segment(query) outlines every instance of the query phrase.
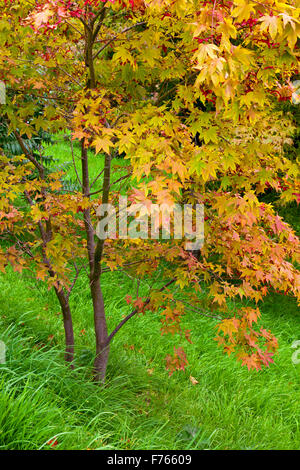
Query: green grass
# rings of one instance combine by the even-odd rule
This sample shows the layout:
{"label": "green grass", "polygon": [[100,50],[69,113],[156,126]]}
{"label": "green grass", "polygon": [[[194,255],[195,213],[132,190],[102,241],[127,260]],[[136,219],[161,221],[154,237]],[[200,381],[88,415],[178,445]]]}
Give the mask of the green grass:
{"label": "green grass", "polygon": [[[299,313],[293,299],[270,296],[262,309],[264,325],[272,330],[278,337],[280,346],[274,365],[260,372],[249,372],[232,359],[224,356],[213,340],[214,322],[188,314],[186,321],[192,331],[193,344],[186,346],[189,362],[186,372],[174,374],[170,379],[164,367],[164,357],[179,338],[159,335],[159,315],[151,314],[132,319],[112,342],[107,385],[101,389],[91,382],[91,362],[93,354],[93,326],[91,304],[86,285],[81,278],[76,288],[72,302],[77,341],[76,350],[76,370],[71,373],[63,363],[63,327],[55,295],[26,277],[10,271],[6,276],[1,276],[1,313],[0,338],[7,344],[7,363],[0,366],[1,387],[0,404],[0,448],[38,449],[47,446],[47,442],[57,436],[57,449],[111,448],[116,449],[300,449],[299,413],[300,409],[300,365],[294,365],[291,360],[293,340],[299,339]],[[130,280],[122,274],[107,273],[104,278],[103,286],[110,329],[127,312],[123,299],[131,289]],[[200,382],[193,386],[189,379],[190,374]]]}
{"label": "green grass", "polygon": [[[73,142],[73,155],[71,150],[70,137],[61,133],[54,136],[52,145],[45,145],[45,154],[53,156],[55,160],[54,165],[56,169],[64,171],[66,173],[64,178],[67,184],[69,189],[79,189],[79,180],[81,177],[81,150],[80,146],[77,142]],[[102,188],[103,174],[98,178],[99,173],[103,170],[104,164],[104,159],[102,154],[97,155],[90,151],[88,152],[89,160],[89,165],[90,179],[91,183],[94,183],[91,190],[93,193],[98,191]],[[112,162],[112,183],[127,174],[125,166],[128,165],[128,161],[123,158],[115,158]],[[114,185],[112,189],[117,191],[121,184]],[[126,181],[122,183],[122,188],[126,189]],[[76,169],[74,168],[73,156],[75,163]]]}
{"label": "green grass", "polygon": [[[63,362],[64,337],[62,320],[54,293],[25,273],[21,275],[8,269],[6,275],[0,275],[0,338],[7,346],[7,361],[0,366],[0,449],[49,449],[53,440],[57,441],[56,449],[300,449],[300,366],[292,363],[292,341],[300,340],[299,311],[293,299],[276,295],[269,296],[261,307],[263,325],[271,330],[279,339],[279,352],[269,369],[249,372],[233,359],[223,355],[213,338],[215,322],[210,319],[187,313],[184,321],[192,333],[192,343],[185,346],[189,362],[186,371],[169,377],[164,365],[164,358],[180,340],[177,336],[161,336],[159,313],[150,313],[130,320],[112,341],[107,384],[101,388],[92,383],[91,372],[94,349],[93,317],[89,289],[83,273],[80,277],[71,298],[76,338],[76,367],[72,373]],[[134,290],[133,282],[122,272],[104,274],[102,283],[110,331],[129,310],[124,298]],[[61,162],[70,160],[66,143],[57,143],[52,149]],[[99,157],[92,155],[93,163],[92,174],[97,174],[103,163]],[[197,385],[191,384],[190,375],[198,381]]]}

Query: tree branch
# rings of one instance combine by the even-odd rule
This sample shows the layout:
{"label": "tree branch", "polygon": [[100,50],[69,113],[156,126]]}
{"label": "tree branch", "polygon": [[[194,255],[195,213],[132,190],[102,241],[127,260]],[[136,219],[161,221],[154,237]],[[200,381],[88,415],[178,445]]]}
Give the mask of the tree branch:
{"label": "tree branch", "polygon": [[44,179],[45,179],[45,173],[43,165],[40,164],[33,155],[26,147],[22,138],[16,129],[14,132],[14,134],[23,152],[28,159],[29,160],[31,161],[38,171],[41,178]]}
{"label": "tree branch", "polygon": [[[107,345],[108,345],[116,334],[122,327],[125,324],[134,316],[140,311],[140,309],[136,309],[133,311],[122,320],[113,331],[109,336],[107,339]],[[160,289],[159,288],[159,292],[163,292],[165,289],[176,281],[176,279],[172,279]],[[150,303],[150,298],[148,297],[144,303],[143,308]]]}
{"label": "tree branch", "polygon": [[120,35],[125,33],[135,28],[136,26],[145,25],[146,23],[147,22],[143,21],[130,26],[124,29],[118,34],[113,37],[97,51],[93,58],[94,60],[100,55],[102,51],[118,38]]}

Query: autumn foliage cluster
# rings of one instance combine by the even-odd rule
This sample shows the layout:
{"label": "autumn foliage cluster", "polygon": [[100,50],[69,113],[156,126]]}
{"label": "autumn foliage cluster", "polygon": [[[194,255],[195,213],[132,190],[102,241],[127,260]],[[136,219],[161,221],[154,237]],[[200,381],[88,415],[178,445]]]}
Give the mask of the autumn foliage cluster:
{"label": "autumn foliage cluster", "polygon": [[[262,327],[258,305],[272,289],[300,300],[299,241],[294,231],[276,212],[272,205],[261,201],[265,192],[274,191],[281,205],[300,200],[299,163],[285,158],[283,148],[294,132],[290,117],[281,112],[279,102],[291,100],[294,89],[292,82],[299,73],[300,8],[296,1],[212,0],[94,0],[33,2],[25,0],[0,0],[0,79],[6,83],[7,103],[0,107],[0,116],[21,147],[22,155],[15,157],[2,153],[0,164],[0,205],[1,235],[0,268],[4,273],[10,264],[15,271],[32,270],[38,279],[54,289],[63,312],[66,341],[66,358],[72,365],[74,350],[74,336],[69,298],[78,277],[86,275],[91,294],[96,343],[95,379],[104,380],[111,341],[120,328],[135,315],[160,313],[161,333],[177,335],[180,345],[166,356],[169,373],[185,368],[188,362],[184,349],[184,341],[197,342],[192,332],[183,328],[181,321],[186,312],[196,315],[209,315],[218,320],[217,341],[228,355],[233,353],[249,369],[259,369],[273,361],[277,339]],[[197,255],[185,249],[185,240],[99,240],[95,235],[98,206],[109,202],[117,205],[124,186],[129,200],[149,208],[152,203],[205,205],[205,244]],[[65,186],[63,173],[48,167],[42,153],[34,156],[24,142],[42,130],[55,134],[59,131],[68,132],[81,149],[80,166],[74,161],[78,186],[72,190]],[[101,283],[105,270],[129,270],[138,283],[145,278],[155,280],[146,297],[128,296],[123,305],[132,305],[132,311],[108,333]],[[104,154],[104,168],[100,168],[97,182],[90,179],[91,152]],[[112,171],[114,160],[120,154],[124,156],[126,174],[118,182]],[[232,309],[236,298],[239,305],[246,298],[248,307]],[[104,183],[99,190],[95,188],[100,180]]]}

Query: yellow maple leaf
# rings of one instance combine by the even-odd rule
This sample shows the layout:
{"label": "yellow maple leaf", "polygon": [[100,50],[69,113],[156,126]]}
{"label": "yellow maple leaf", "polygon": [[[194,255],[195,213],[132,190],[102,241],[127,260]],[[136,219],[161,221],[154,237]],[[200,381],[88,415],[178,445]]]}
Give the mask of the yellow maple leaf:
{"label": "yellow maple leaf", "polygon": [[238,5],[232,12],[232,16],[237,18],[239,22],[243,21],[243,20],[247,21],[250,18],[251,12],[255,12],[255,10],[254,5],[244,0],[235,0],[235,4],[239,4]]}
{"label": "yellow maple leaf", "polygon": [[108,153],[110,152],[110,148],[113,147],[113,144],[110,139],[106,136],[98,136],[93,142],[94,147],[95,145],[95,149],[97,154],[102,150],[106,153]]}

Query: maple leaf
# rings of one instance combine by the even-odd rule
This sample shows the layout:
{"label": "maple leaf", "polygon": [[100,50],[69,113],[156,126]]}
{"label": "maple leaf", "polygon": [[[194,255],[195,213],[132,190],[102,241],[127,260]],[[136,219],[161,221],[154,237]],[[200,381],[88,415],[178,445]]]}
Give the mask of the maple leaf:
{"label": "maple leaf", "polygon": [[54,182],[50,182],[50,186],[53,191],[61,189],[62,185],[63,184],[59,181],[52,181]]}
{"label": "maple leaf", "polygon": [[282,221],[281,217],[277,215],[274,219],[274,225],[273,223],[272,228],[274,232],[274,233],[278,234],[282,232],[282,231],[286,229],[286,224],[282,222]]}
{"label": "maple leaf", "polygon": [[43,218],[44,214],[40,209],[38,206],[39,205],[34,205],[31,210],[32,217],[35,222],[38,222]]}
{"label": "maple leaf", "polygon": [[86,138],[86,134],[85,132],[80,130],[77,130],[72,133],[72,139],[74,140],[76,139],[81,140],[85,138]]}
{"label": "maple leaf", "polygon": [[193,384],[191,385],[196,385],[200,383],[192,376],[189,377],[191,383]]}
{"label": "maple leaf", "polygon": [[234,4],[237,4],[237,7],[231,12],[232,16],[237,18],[239,22],[246,21],[249,19],[252,12],[255,12],[255,8],[253,4],[249,3],[245,0],[235,0]]}
{"label": "maple leaf", "polygon": [[50,439],[47,443],[48,446],[55,447],[59,444],[58,443],[57,439],[53,438],[54,439]]}
{"label": "maple leaf", "polygon": [[41,266],[41,268],[37,270],[36,277],[39,281],[40,280],[44,281],[46,277],[48,274],[48,272],[46,268],[42,268]]}
{"label": "maple leaf", "polygon": [[260,20],[262,23],[260,28],[262,32],[263,31],[268,30],[272,39],[274,40],[277,35],[278,31],[280,34],[281,30],[281,26],[279,22],[279,18],[276,16],[274,16],[267,15],[262,17],[261,16]]}
{"label": "maple leaf", "polygon": [[220,49],[214,44],[202,44],[199,48],[197,52],[194,57],[197,58],[198,65],[195,67],[202,66],[205,61],[207,57],[209,57],[213,59],[217,57],[216,52]]}
{"label": "maple leaf", "polygon": [[106,153],[110,154],[110,148],[112,148],[114,144],[112,142],[107,136],[102,137],[98,136],[93,142],[94,147],[95,146],[96,153],[98,153],[102,150]]}
{"label": "maple leaf", "polygon": [[32,14],[32,17],[34,21],[34,25],[36,29],[39,29],[43,24],[47,24],[48,23],[50,18],[54,15],[54,13],[49,3],[46,3],[43,8],[40,12],[36,12]]}
{"label": "maple leaf", "polygon": [[242,359],[242,365],[246,365],[249,371],[250,370],[257,370],[261,369],[261,366],[255,354],[253,354],[249,356],[247,355],[243,358]]}
{"label": "maple leaf", "polygon": [[253,321],[255,323],[256,323],[258,318],[260,317],[260,313],[259,309],[253,309],[249,308],[251,309],[245,309],[245,316],[246,316],[250,326],[252,326]]}
{"label": "maple leaf", "polygon": [[43,82],[39,81],[35,81],[33,86],[35,90],[36,89],[42,89],[46,88],[45,84]]}
{"label": "maple leaf", "polygon": [[224,34],[225,36],[234,38],[234,40],[237,36],[237,31],[233,23],[231,18],[225,18],[220,24],[217,28],[217,31]]}
{"label": "maple leaf", "polygon": [[142,298],[137,298],[135,302],[134,303],[134,304],[139,310],[143,310],[142,309],[144,306],[144,302]]}

